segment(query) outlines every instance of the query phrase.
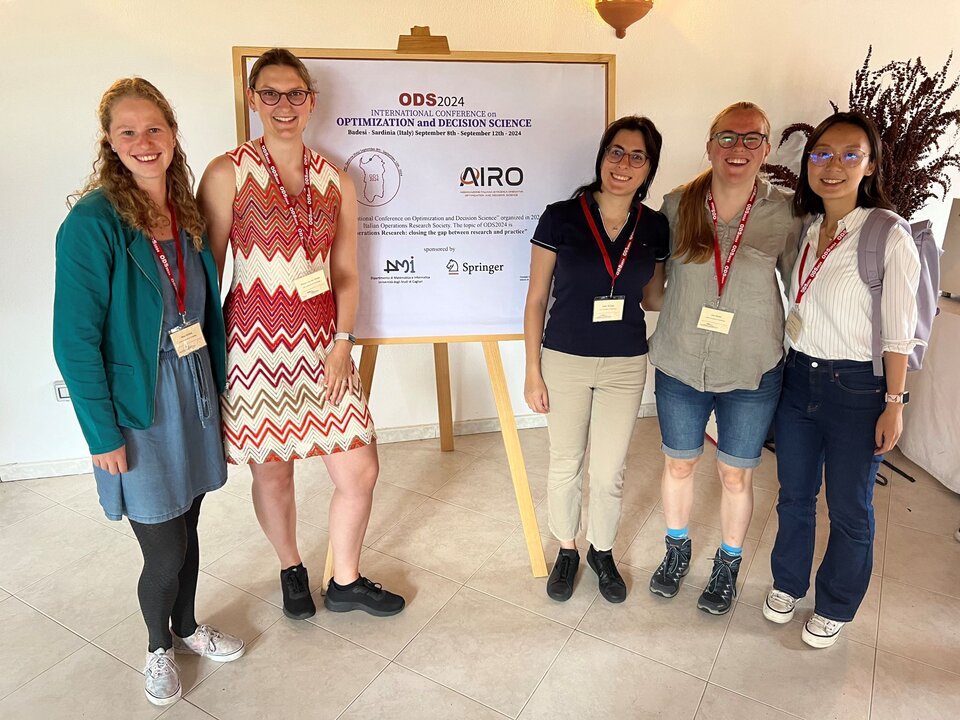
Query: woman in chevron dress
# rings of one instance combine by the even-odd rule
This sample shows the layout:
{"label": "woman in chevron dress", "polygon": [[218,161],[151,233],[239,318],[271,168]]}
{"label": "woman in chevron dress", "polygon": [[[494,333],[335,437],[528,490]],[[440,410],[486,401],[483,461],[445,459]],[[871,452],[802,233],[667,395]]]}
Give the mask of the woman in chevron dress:
{"label": "woman in chevron dress", "polygon": [[233,250],[233,275],[224,309],[227,328],[227,388],[221,405],[228,462],[250,465],[253,478],[252,494],[257,518],[278,555],[285,615],[300,619],[312,616],[316,610],[297,544],[293,461],[321,455],[335,487],[330,506],[329,531],[334,557],[334,574],[325,597],[325,606],[332,611],[364,610],[375,615],[393,615],[403,610],[404,599],[359,575],[359,556],[379,470],[374,427],[350,353],[358,298],[356,193],[348,176],[304,145],[302,135],[317,101],[307,69],[297,57],[282,48],[262,54],[251,70],[246,100],[262,121],[263,135],[212,161],[201,182],[199,196],[208,225],[211,247],[222,275],[228,244]]}

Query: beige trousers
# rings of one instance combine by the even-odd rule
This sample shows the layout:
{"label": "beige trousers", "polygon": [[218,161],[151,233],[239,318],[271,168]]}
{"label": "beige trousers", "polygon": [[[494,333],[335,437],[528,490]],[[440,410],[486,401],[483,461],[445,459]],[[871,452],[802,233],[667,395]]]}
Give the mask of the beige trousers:
{"label": "beige trousers", "polygon": [[585,452],[590,437],[589,500],[586,538],[598,551],[610,550],[615,540],[620,520],[625,459],[641,403],[647,368],[647,356],[602,358],[578,356],[542,349],[541,372],[548,391],[549,411],[547,415],[550,444],[548,483],[549,527],[555,537],[562,541],[574,539],[580,530]]}

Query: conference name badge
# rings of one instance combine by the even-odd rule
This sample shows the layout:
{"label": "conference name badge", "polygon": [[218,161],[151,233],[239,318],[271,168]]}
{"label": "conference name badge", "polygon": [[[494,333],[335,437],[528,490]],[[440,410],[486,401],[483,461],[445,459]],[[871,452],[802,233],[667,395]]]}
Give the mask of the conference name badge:
{"label": "conference name badge", "polygon": [[701,311],[698,323],[696,328],[727,335],[730,330],[734,316],[733,312],[718,309],[707,306],[704,306]]}
{"label": "conference name badge", "polygon": [[189,321],[182,325],[174,328],[168,331],[178,357],[184,357],[206,346],[206,342],[199,324],[197,321]]}
{"label": "conference name badge", "polygon": [[593,322],[601,322],[618,321],[622,320],[625,301],[625,296],[603,296],[594,298],[593,315]]}
{"label": "conference name badge", "polygon": [[803,326],[802,320],[799,314],[797,306],[790,309],[785,326],[787,335],[793,343],[797,342],[802,334]]}
{"label": "conference name badge", "polygon": [[324,271],[320,270],[303,276],[295,280],[296,288],[301,300],[305,301],[328,291],[329,287]]}

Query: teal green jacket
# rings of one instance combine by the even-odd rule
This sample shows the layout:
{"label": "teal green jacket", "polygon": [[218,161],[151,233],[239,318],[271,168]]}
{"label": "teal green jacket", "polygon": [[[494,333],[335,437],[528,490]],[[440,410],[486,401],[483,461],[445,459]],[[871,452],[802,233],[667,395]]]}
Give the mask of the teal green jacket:
{"label": "teal green jacket", "polygon": [[[56,239],[56,274],[53,327],[53,350],[91,454],[109,453],[125,444],[119,427],[145,429],[153,424],[163,313],[161,282],[169,282],[158,270],[150,239],[141,231],[127,226],[99,188],[79,200],[61,226]],[[216,265],[208,246],[201,251],[208,296],[203,327],[215,380],[221,393],[225,386],[225,335]]]}

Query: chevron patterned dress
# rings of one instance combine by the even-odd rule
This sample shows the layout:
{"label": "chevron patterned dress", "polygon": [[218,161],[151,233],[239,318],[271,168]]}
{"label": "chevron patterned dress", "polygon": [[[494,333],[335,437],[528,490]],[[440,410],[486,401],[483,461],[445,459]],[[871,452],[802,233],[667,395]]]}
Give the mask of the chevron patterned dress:
{"label": "chevron patterned dress", "polygon": [[[320,269],[330,278],[330,250],[335,239],[340,203],[339,174],[331,163],[316,153],[311,153],[310,182],[314,220],[305,251],[281,192],[257,151],[258,139],[227,153],[235,167],[236,189],[230,238],[234,264],[232,283],[224,308],[227,333],[227,388],[221,401],[227,462],[239,464],[292,460],[350,450],[371,443],[375,437],[374,425],[354,366],[354,389],[337,405],[323,400],[324,358],[332,348],[336,322],[334,295],[329,291],[303,302],[295,287],[295,279]],[[294,201],[302,228],[309,225],[305,190]]]}

